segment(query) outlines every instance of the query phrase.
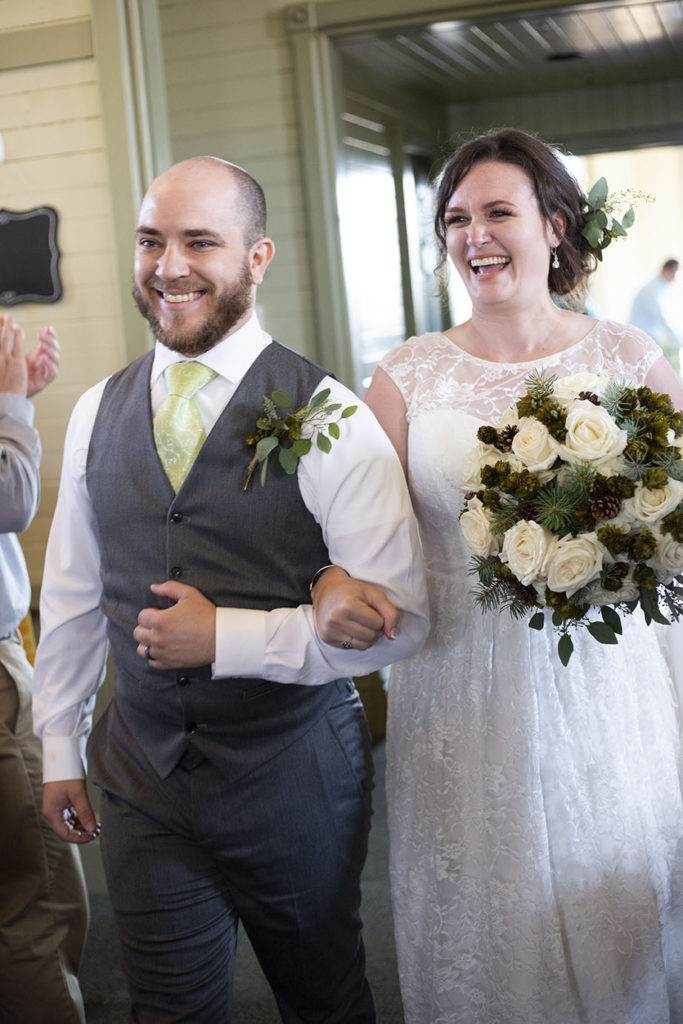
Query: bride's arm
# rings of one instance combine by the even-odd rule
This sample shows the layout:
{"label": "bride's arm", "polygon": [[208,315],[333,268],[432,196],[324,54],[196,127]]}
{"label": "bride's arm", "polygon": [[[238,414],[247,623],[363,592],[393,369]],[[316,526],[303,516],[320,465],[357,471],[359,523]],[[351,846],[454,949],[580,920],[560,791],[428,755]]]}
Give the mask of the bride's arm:
{"label": "bride's arm", "polygon": [[407,478],[408,448],[408,425],[406,415],[407,411],[404,400],[398,388],[389,376],[382,368],[378,367],[374,374],[365,398],[366,403],[372,411],[392,443],[399,457],[404,473]]}
{"label": "bride's arm", "polygon": [[654,391],[668,393],[677,409],[683,412],[683,387],[678,376],[666,358],[663,356],[652,365],[645,379],[646,385]]}
{"label": "bride's arm", "polygon": [[[312,590],[312,595],[318,631],[324,642],[338,646],[344,640],[351,642],[354,648],[363,650],[375,643],[383,633],[389,638],[394,637],[399,629],[400,614],[379,587],[351,578],[341,567],[331,566],[321,574]],[[398,389],[391,379],[380,367],[376,369],[365,400],[387,434],[398,454],[404,473],[407,473],[407,446],[408,432],[405,403]]]}

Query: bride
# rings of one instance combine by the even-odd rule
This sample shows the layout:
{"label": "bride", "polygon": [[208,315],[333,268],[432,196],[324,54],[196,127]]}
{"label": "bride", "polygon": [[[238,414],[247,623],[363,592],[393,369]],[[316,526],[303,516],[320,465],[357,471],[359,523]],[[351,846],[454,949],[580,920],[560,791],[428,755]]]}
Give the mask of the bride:
{"label": "bride", "polygon": [[[659,628],[647,627],[639,612],[625,619],[623,639],[609,648],[578,634],[569,667],[560,664],[552,631],[535,632],[504,614],[484,614],[472,603],[469,558],[459,527],[464,459],[481,423],[494,423],[525,390],[526,375],[541,367],[558,376],[590,371],[669,393],[683,409],[683,390],[657,344],[637,329],[560,308],[552,299],[585,287],[596,260],[581,233],[584,196],[553,150],[529,134],[511,128],[470,140],[451,156],[440,179],[435,227],[440,245],[462,277],[473,304],[468,323],[409,340],[382,360],[366,399],[395,445],[408,479],[423,542],[430,592],[432,632],[423,653],[394,667],[390,681],[387,753],[391,876],[399,968],[407,1024],[664,1024],[683,1021],[683,873],[682,722]],[[369,645],[382,622],[339,568],[321,575],[313,592],[321,635],[332,644]]]}

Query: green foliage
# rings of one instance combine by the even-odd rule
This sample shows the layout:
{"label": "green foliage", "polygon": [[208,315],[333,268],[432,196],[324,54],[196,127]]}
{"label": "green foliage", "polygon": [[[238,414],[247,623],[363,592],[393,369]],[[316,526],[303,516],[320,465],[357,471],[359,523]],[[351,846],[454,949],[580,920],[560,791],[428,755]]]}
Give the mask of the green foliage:
{"label": "green foliage", "polygon": [[[311,436],[315,436],[317,447],[323,452],[328,453],[333,445],[331,439],[338,440],[340,436],[338,422],[354,414],[358,407],[354,405],[342,409],[341,403],[328,402],[331,389],[327,388],[314,395],[309,403],[297,410],[293,410],[293,401],[287,391],[275,389],[270,396],[264,396],[263,413],[256,420],[256,429],[246,437],[246,444],[254,447],[254,454],[249,464],[244,490],[248,489],[257,466],[261,464],[260,480],[261,486],[265,486],[270,456],[277,451],[278,464],[287,475],[293,475],[297,470],[299,459],[308,454],[312,445]],[[302,436],[304,429],[312,435],[306,437]]]}
{"label": "green foliage", "polygon": [[535,499],[536,509],[536,519],[544,528],[558,535],[562,535],[569,531],[579,504],[574,494],[560,485],[556,479],[542,489]]}
{"label": "green foliage", "polygon": [[[595,253],[598,260],[602,261],[602,252],[615,239],[625,237],[635,219],[635,213],[631,202],[639,200],[651,201],[652,197],[635,190],[624,190],[610,195],[606,179],[602,176],[592,187],[587,197],[587,208],[583,215],[583,228],[582,233]],[[615,213],[619,213],[621,220],[616,219]],[[619,212],[626,207],[624,214]]]}

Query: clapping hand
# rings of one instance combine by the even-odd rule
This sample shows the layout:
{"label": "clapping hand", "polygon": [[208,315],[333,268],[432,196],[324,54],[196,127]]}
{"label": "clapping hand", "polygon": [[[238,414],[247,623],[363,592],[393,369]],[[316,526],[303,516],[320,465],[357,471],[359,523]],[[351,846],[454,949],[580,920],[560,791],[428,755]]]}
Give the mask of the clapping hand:
{"label": "clapping hand", "polygon": [[60,348],[56,333],[52,326],[46,326],[39,334],[38,345],[25,357],[28,369],[28,382],[27,397],[30,397],[40,391],[53,381],[57,375],[60,361]]}
{"label": "clapping hand", "polygon": [[25,336],[23,328],[15,321],[12,315],[0,315],[0,391],[31,397],[40,391],[55,379],[58,371],[60,359],[60,347],[53,327],[47,326],[40,332],[38,344],[27,356],[24,349]]}
{"label": "clapping hand", "polygon": [[24,352],[24,330],[16,323],[11,315],[0,315],[0,392],[26,396],[28,385],[28,367]]}

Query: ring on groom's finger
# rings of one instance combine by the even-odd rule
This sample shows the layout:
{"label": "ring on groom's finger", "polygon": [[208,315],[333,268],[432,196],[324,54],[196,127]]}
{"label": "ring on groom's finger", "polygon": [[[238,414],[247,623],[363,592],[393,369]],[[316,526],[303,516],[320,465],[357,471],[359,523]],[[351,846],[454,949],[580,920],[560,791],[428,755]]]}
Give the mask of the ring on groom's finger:
{"label": "ring on groom's finger", "polygon": [[150,661],[150,645],[145,645],[144,650],[146,659]]}
{"label": "ring on groom's finger", "polygon": [[352,641],[348,639],[346,639],[341,642],[341,647],[346,650],[352,649]]}

